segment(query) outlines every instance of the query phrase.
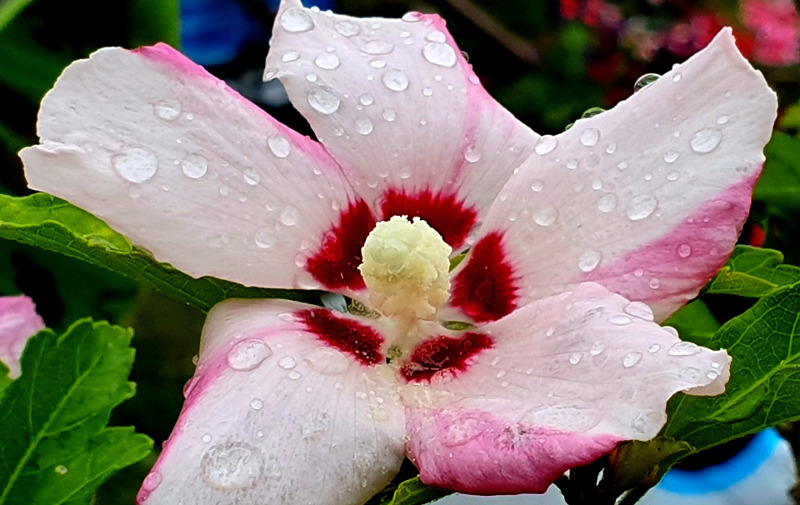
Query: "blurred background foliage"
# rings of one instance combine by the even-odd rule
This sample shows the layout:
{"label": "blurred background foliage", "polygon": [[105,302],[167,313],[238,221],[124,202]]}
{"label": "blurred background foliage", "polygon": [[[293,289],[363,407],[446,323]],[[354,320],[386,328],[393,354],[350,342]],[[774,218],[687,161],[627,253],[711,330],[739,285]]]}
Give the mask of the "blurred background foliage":
{"label": "blurred background foliage", "polygon": [[[767,149],[767,170],[756,191],[756,204],[741,241],[783,250],[788,263],[800,264],[800,77],[797,5],[790,0],[702,0],[549,0],[337,0],[323,0],[315,5],[351,15],[397,17],[410,10],[440,13],[489,92],[539,133],[557,133],[591,107],[609,108],[632,93],[635,80],[646,72],[662,73],[706,45],[721,26],[732,25],[740,47],[778,92],[781,105],[778,130]],[[76,0],[0,0],[0,92],[5,99],[0,110],[0,194],[23,195],[28,193],[16,151],[37,142],[35,126],[38,103],[67,64],[105,45],[132,47],[163,41],[179,48],[282,121],[305,134],[312,134],[304,120],[290,107],[279,84],[260,82],[277,0]],[[169,435],[182,403],[182,386],[193,372],[203,314],[164,297],[151,288],[74,260],[0,239],[0,295],[26,293],[34,299],[48,326],[61,331],[79,317],[90,316],[135,328],[137,357],[132,379],[138,383],[138,395],[115,410],[115,423],[134,426],[160,443]],[[102,488],[95,503],[129,504],[155,456],[117,475]],[[721,299],[711,304],[712,318],[723,321],[742,310]]]}

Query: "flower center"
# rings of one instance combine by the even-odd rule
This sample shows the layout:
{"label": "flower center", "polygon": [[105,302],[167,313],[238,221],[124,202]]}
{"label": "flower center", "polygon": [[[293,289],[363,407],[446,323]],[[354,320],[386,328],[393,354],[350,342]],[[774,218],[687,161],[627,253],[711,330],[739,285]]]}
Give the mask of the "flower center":
{"label": "flower center", "polygon": [[433,228],[417,216],[411,222],[404,216],[394,216],[389,221],[379,222],[368,236],[362,249],[363,263],[358,267],[369,290],[370,301],[374,308],[387,316],[398,316],[416,319],[434,320],[438,309],[448,301],[450,293],[449,258],[452,249]]}

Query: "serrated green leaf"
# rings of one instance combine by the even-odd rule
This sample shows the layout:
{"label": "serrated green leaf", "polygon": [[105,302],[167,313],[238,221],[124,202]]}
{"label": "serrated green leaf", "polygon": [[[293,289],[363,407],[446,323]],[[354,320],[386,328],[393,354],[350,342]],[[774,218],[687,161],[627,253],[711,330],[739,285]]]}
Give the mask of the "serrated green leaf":
{"label": "serrated green leaf", "polygon": [[149,254],[131,244],[129,240],[92,215],[58,198],[42,193],[24,197],[14,197],[0,194],[0,237],[32,245],[56,252],[108,269],[135,280],[148,282],[168,296],[190,304],[207,312],[213,305],[227,298],[279,298],[314,303],[318,297],[312,292],[302,292],[288,290],[253,288],[209,277],[195,279],[166,264],[156,262]]}
{"label": "serrated green leaf", "polygon": [[12,381],[9,375],[10,371],[8,367],[0,360],[0,400],[2,400],[3,395],[7,387]]}
{"label": "serrated green leaf", "polygon": [[737,246],[733,254],[726,265],[705,288],[704,292],[708,294],[726,294],[747,297],[762,297],[771,293],[782,287],[790,285],[800,281],[800,267],[782,264],[785,256],[779,251],[746,246]]}
{"label": "serrated green leaf", "polygon": [[419,477],[415,477],[399,484],[393,495],[382,501],[380,505],[420,505],[437,500],[452,493],[453,492],[428,486],[422,483]]}
{"label": "serrated green leaf", "polygon": [[701,345],[705,345],[711,341],[716,332],[721,326],[706,304],[701,300],[697,299],[686,305],[663,323],[664,326],[671,326],[678,330],[682,340],[687,340]]}
{"label": "serrated green leaf", "polygon": [[714,341],[732,356],[731,375],[724,394],[710,397],[680,395],[671,401],[668,409],[669,419],[662,432],[665,436],[687,442],[699,451],[761,430],[780,423],[800,419],[800,405],[797,401],[800,393],[800,282],[779,290],[763,298],[743,314],[729,321],[715,334]]}
{"label": "serrated green leaf", "polygon": [[777,131],[765,148],[766,161],[763,174],[755,188],[754,199],[793,209],[800,209],[800,138],[795,138]]}
{"label": "serrated green leaf", "polygon": [[60,337],[49,330],[42,331],[29,340],[21,359],[22,374],[7,387],[0,403],[0,505],[51,505],[88,503],[95,488],[118,469],[144,458],[152,450],[152,442],[147,436],[135,434],[130,428],[106,428],[111,409],[134,394],[134,385],[127,380],[133,363],[134,351],[129,345],[133,334],[125,328],[84,320],[76,323]]}
{"label": "serrated green leaf", "polygon": [[4,29],[16,16],[30,4],[31,4],[33,0],[6,0],[0,3],[0,30]]}

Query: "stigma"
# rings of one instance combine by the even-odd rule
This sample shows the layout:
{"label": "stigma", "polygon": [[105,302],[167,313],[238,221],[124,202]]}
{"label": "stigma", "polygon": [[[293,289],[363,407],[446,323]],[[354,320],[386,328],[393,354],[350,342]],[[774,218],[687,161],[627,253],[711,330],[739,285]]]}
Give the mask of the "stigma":
{"label": "stigma", "polygon": [[450,295],[449,257],[452,249],[433,228],[416,216],[411,222],[404,216],[394,216],[390,220],[378,223],[368,236],[362,249],[363,261],[359,268],[368,290],[371,305],[384,315],[415,319],[434,320],[439,308],[446,303]]}

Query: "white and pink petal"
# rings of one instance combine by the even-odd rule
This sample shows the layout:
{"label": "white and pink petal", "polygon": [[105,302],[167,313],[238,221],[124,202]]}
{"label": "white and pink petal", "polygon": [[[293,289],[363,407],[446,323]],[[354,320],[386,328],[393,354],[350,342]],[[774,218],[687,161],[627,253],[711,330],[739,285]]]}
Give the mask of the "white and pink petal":
{"label": "white and pink petal", "polygon": [[[57,195],[93,213],[154,254],[156,258],[194,276],[213,276],[250,285],[290,288],[320,286],[330,288],[360,288],[361,278],[331,270],[329,261],[314,269],[314,258],[322,254],[324,233],[333,233],[341,223],[341,213],[351,209],[369,224],[373,221],[365,204],[355,197],[339,166],[319,144],[290,130],[169,46],[163,44],[131,51],[115,48],[103,49],[69,66],[43,101],[37,128],[42,144],[21,151],[30,187]],[[341,278],[336,286],[316,271]],[[339,264],[358,261],[348,257]]]}
{"label": "white and pink petal", "polygon": [[514,118],[485,92],[439,16],[410,13],[401,20],[377,18],[354,18],[302,8],[299,1],[283,1],[277,17],[270,54],[267,59],[266,78],[281,78],[295,107],[305,116],[322,142],[342,166],[359,195],[369,202],[383,221],[394,215],[418,216],[431,223],[456,250],[463,245],[506,180],[532,150],[538,136]]}
{"label": "white and pink petal", "polygon": [[423,482],[467,493],[480,494],[542,492],[568,469],[590,463],[614,448],[620,440],[647,440],[656,435],[666,421],[666,402],[674,393],[708,385],[726,377],[730,359],[724,351],[713,351],[679,340],[675,331],[654,324],[652,311],[642,302],[631,302],[595,283],[584,283],[560,295],[535,301],[501,319],[459,336],[440,337],[436,347],[423,342],[405,366],[407,385],[400,391],[406,407],[409,457],[418,465]]}
{"label": "white and pink petal", "polygon": [[[737,51],[729,29],[722,31],[708,47],[612,109],[591,118],[579,120],[567,131],[553,137],[543,137],[532,155],[508,182],[489,212],[474,251],[489,250],[498,252],[470,267],[470,260],[455,280],[455,291],[466,293],[454,302],[477,320],[497,319],[490,304],[470,294],[471,287],[500,277],[496,296],[507,300],[500,315],[534,300],[553,295],[583,281],[595,281],[633,300],[645,301],[653,307],[657,320],[663,320],[693,296],[725,262],[734,245],[749,210],[752,191],[764,159],[762,150],[769,138],[776,113],[776,98],[761,75]],[[504,275],[494,275],[503,267]]]}
{"label": "white and pink petal", "polygon": [[212,309],[205,327],[197,373],[186,387],[187,401],[171,437],[139,493],[138,502],[144,505],[173,505],[180,502],[249,505],[265,503],[290,503],[360,505],[383,488],[397,472],[403,459],[404,412],[398,398],[394,375],[385,364],[382,329],[351,317],[292,302],[229,300]]}
{"label": "white and pink petal", "polygon": [[0,297],[0,361],[9,368],[9,377],[16,378],[20,373],[20,357],[29,338],[45,327],[43,320],[37,313],[33,301],[25,295]]}

